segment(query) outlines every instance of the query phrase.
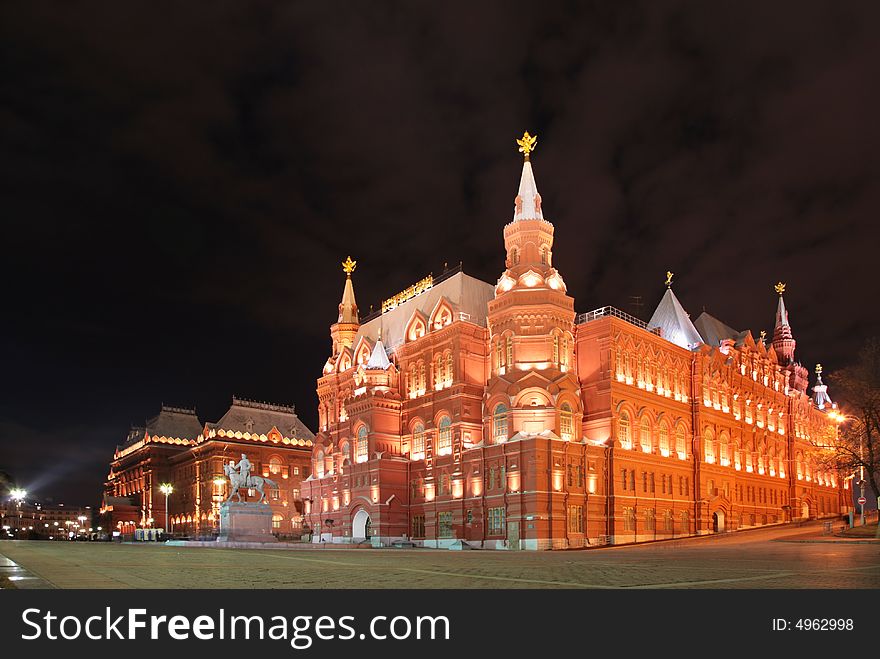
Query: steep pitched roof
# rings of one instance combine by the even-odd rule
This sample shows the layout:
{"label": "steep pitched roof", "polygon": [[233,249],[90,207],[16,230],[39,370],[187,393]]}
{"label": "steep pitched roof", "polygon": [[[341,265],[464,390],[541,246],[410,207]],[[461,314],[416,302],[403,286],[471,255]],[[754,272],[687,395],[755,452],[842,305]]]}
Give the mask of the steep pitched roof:
{"label": "steep pitched roof", "polygon": [[654,312],[648,324],[648,329],[660,328],[662,337],[681,347],[691,350],[697,345],[703,343],[703,339],[692,323],[689,317],[674,294],[671,288],[668,288]]}
{"label": "steep pitched roof", "polygon": [[146,422],[146,432],[152,437],[165,437],[173,439],[195,439],[201,435],[203,427],[196,414],[194,409],[177,408],[163,405],[159,414]]}
{"label": "steep pitched roof", "polygon": [[234,397],[231,407],[217,423],[209,425],[210,427],[227,431],[257,434],[268,434],[275,426],[285,437],[300,439],[314,439],[314,433],[305,426],[295,413],[293,406],[288,406],[250,401]]}
{"label": "steep pitched roof", "polygon": [[713,347],[719,346],[722,340],[730,339],[734,341],[737,346],[741,345],[749,330],[739,331],[734,329],[724,323],[707,312],[703,312],[694,322],[694,326],[698,331],[702,338],[705,344]]}
{"label": "steep pitched roof", "polygon": [[436,284],[426,291],[361,325],[354,341],[355,346],[363,335],[375,342],[380,334],[388,352],[404,342],[404,336],[407,324],[415,311],[421,311],[427,319],[441,297],[445,297],[456,315],[460,313],[467,314],[469,321],[483,327],[487,325],[488,304],[495,296],[495,286],[472,277],[460,272]]}
{"label": "steep pitched roof", "polygon": [[366,369],[379,369],[384,370],[388,368],[391,364],[387,356],[386,350],[380,337],[377,341],[370,357],[366,365]]}

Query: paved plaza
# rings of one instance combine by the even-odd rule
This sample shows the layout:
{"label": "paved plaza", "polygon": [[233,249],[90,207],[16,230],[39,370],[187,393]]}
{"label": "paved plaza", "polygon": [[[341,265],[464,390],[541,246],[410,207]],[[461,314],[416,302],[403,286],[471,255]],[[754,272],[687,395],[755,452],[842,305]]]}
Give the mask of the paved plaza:
{"label": "paved plaza", "polygon": [[593,550],[544,552],[458,551],[410,549],[355,550],[323,549],[220,549],[142,544],[0,541],[0,575],[19,588],[484,588],[880,588],[880,540],[851,541],[821,535],[818,527],[806,528],[773,528],[730,535]]}

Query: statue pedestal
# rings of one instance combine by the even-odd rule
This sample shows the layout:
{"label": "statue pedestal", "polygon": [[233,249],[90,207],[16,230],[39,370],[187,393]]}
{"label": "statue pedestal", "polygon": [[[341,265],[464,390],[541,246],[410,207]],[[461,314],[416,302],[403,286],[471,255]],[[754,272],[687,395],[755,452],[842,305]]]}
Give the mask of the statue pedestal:
{"label": "statue pedestal", "polygon": [[221,505],[220,510],[220,532],[218,542],[243,542],[272,543],[277,542],[277,538],[272,535],[272,511],[269,505],[249,502],[228,502]]}

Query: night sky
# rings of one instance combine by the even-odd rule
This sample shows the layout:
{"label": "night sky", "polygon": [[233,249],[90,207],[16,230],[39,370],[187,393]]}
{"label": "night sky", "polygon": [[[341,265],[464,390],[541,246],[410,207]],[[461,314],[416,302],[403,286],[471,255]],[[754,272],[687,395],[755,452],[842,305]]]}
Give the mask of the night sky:
{"label": "night sky", "polygon": [[[514,141],[526,129],[540,138],[532,160],[546,218],[556,226],[555,261],[580,312],[611,304],[647,319],[663,292],[665,270],[676,272],[674,290],[694,319],[704,308],[735,328],[773,331],[776,280],[788,282],[786,299],[802,363],[832,371],[851,362],[865,338],[880,333],[876,268],[880,238],[880,3],[569,2],[391,3],[154,2],[5,3],[0,11],[0,198],[3,298],[0,332],[0,468],[42,499],[95,505],[116,443],[164,404],[196,406],[202,421],[217,421],[234,396],[295,405],[306,425],[316,427],[315,383],[330,348],[328,325],[334,321],[344,280],[339,263],[349,254],[358,261],[354,287],[362,313],[425,275],[463,261],[466,273],[494,283],[504,268],[502,226],[511,220],[522,160]],[[642,296],[644,307],[631,307],[630,296]]]}

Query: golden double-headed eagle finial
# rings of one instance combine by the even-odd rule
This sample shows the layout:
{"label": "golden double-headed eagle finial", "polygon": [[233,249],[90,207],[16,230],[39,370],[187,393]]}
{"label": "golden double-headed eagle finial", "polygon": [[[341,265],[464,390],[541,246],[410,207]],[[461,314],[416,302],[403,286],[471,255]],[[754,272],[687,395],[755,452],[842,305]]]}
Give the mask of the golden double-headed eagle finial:
{"label": "golden double-headed eagle finial", "polygon": [[759,339],[761,342],[762,343],[765,341],[766,337],[767,334],[765,330],[761,330]]}
{"label": "golden double-headed eagle finial", "polygon": [[815,373],[820,376],[823,371],[823,368],[821,363],[818,363],[815,368]]}
{"label": "golden double-headed eagle finial", "polygon": [[341,264],[344,272],[349,276],[355,270],[357,262],[351,259],[350,254],[345,261]]}
{"label": "golden double-headed eagle finial", "polygon": [[537,140],[537,136],[531,136],[527,130],[521,139],[517,139],[516,142],[519,146],[518,151],[524,154],[525,160],[528,161],[530,152],[534,151]]}
{"label": "golden double-headed eagle finial", "polygon": [[672,271],[667,271],[666,274],[665,286],[671,289],[672,281],[674,274]]}
{"label": "golden double-headed eagle finial", "polygon": [[777,294],[781,296],[785,292],[786,284],[780,281],[774,286],[774,290],[778,293]]}

